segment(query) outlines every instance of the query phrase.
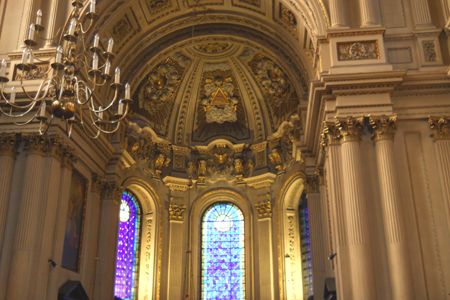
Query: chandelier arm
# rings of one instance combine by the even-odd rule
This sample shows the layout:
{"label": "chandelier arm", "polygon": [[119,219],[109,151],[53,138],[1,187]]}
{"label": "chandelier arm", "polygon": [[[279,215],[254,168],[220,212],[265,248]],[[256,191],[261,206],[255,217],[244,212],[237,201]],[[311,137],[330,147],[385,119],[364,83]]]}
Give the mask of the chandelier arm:
{"label": "chandelier arm", "polygon": [[35,120],[39,113],[39,109],[38,109],[35,115],[29,120],[23,123],[19,123],[12,121],[15,125],[20,126],[24,126],[30,123]]}
{"label": "chandelier arm", "polygon": [[116,88],[114,97],[113,99],[107,107],[103,109],[100,109],[96,110],[93,104],[93,101],[91,101],[91,106],[90,110],[95,113],[105,112],[106,111],[110,109],[117,99],[118,93],[117,89]]}
{"label": "chandelier arm", "polygon": [[35,101],[33,101],[28,104],[23,106],[17,105],[8,101],[5,95],[4,94],[3,90],[0,90],[1,94],[3,99],[6,103],[7,104],[15,108],[21,109],[25,109],[29,107],[35,103],[37,102]]}
{"label": "chandelier arm", "polygon": [[50,120],[47,126],[47,127],[43,133],[41,129],[41,128],[44,123],[45,125],[45,120],[41,120],[40,122],[39,131],[40,135],[45,135],[49,129],[51,125],[52,121],[54,117],[52,113]]}
{"label": "chandelier arm", "polygon": [[[29,109],[25,112],[21,114],[16,115],[12,114],[12,107],[10,113],[5,112],[0,105],[0,111],[5,115],[11,118],[17,118],[25,116],[27,114],[33,109],[37,102],[32,102],[26,107],[24,107]],[[20,108],[25,109],[22,107],[17,107],[15,108]],[[10,103],[8,103],[8,104],[12,106]],[[32,106],[29,108],[27,107]]]}
{"label": "chandelier arm", "polygon": [[95,124],[95,121],[93,124],[97,129],[103,133],[107,134],[111,134],[116,132],[119,128],[121,123],[120,122],[116,123],[117,125],[117,127],[113,130],[109,131],[101,129],[98,125]]}
{"label": "chandelier arm", "polygon": [[[76,81],[76,92],[77,98],[76,96],[77,102],[78,104],[84,106],[82,105],[86,105],[91,98],[91,96],[88,96],[88,91],[89,89],[84,82],[85,81],[78,81],[78,79],[75,75],[74,77]],[[86,96],[86,101],[84,102],[82,102],[78,99],[80,99],[79,92],[80,90],[85,92]],[[80,83],[84,84],[84,85],[86,89],[80,87]]]}
{"label": "chandelier arm", "polygon": [[[22,74],[21,81],[21,86],[23,91],[28,98],[32,101],[40,101],[44,99],[47,93],[50,79],[45,79],[41,84],[39,87],[38,91],[36,93],[35,97],[31,97],[27,92],[25,89],[23,82],[23,80],[24,76]],[[43,85],[47,82],[48,82],[46,91],[44,94],[42,98],[40,98],[38,97],[41,92]],[[23,73],[23,70],[22,71]]]}
{"label": "chandelier arm", "polygon": [[39,37],[41,39],[45,41],[54,40],[57,38],[60,33],[60,32],[63,28],[64,27],[60,27],[54,36],[50,38],[45,38],[41,36],[39,31],[36,31],[36,33]]}
{"label": "chandelier arm", "polygon": [[91,19],[90,22],[90,23],[86,31],[83,30],[83,27],[81,23],[80,24],[80,29],[83,36],[90,30],[93,24],[94,20],[95,19]]}
{"label": "chandelier arm", "polygon": [[73,17],[74,16],[77,9],[78,8],[74,7],[69,17],[67,18],[65,23],[63,27],[62,28],[61,26],[62,30],[60,33],[59,39],[57,44],[60,45],[62,45],[63,38],[64,34],[63,33],[71,21]]}
{"label": "chandelier arm", "polygon": [[128,111],[128,106],[129,106],[127,103],[125,113],[124,112],[123,116],[116,120],[108,121],[110,120],[105,120],[101,119],[96,115],[99,121],[103,122],[104,123],[111,124],[115,124],[120,121],[124,119],[127,115]]}
{"label": "chandelier arm", "polygon": [[99,136],[101,132],[99,131],[101,130],[98,130],[96,135],[95,136],[91,136],[86,130],[84,123],[82,120],[82,116],[81,119],[80,123],[83,130],[88,137],[92,139],[97,139]]}

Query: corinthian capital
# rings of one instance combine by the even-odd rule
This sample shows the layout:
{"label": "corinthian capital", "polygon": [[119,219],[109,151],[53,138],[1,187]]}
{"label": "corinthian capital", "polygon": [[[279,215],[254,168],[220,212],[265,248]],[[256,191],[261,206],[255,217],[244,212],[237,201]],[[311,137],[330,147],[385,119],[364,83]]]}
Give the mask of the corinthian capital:
{"label": "corinthian capital", "polygon": [[25,143],[23,149],[27,151],[27,155],[37,154],[38,155],[44,156],[45,154],[45,150],[48,137],[49,136],[44,136],[37,134],[28,134],[23,136],[23,139]]}
{"label": "corinthian capital", "polygon": [[306,189],[306,193],[316,193],[320,190],[318,190],[318,185],[319,183],[316,177],[307,177],[306,181],[304,183]]}
{"label": "corinthian capital", "polygon": [[317,164],[316,168],[315,175],[317,179],[319,185],[324,185],[325,183],[324,174],[324,170],[322,166],[318,166]]}
{"label": "corinthian capital", "polygon": [[324,127],[322,135],[322,147],[325,147],[331,145],[339,145],[340,143],[341,134],[339,128],[336,124],[335,122],[324,121]]}
{"label": "corinthian capital", "polygon": [[93,174],[92,179],[92,181],[91,192],[101,195],[103,194],[106,187],[106,182],[105,178],[100,176],[97,174]]}
{"label": "corinthian capital", "polygon": [[5,155],[15,157],[17,152],[17,149],[20,143],[21,139],[21,135],[18,133],[2,133],[0,136],[0,156],[1,156]]}
{"label": "corinthian capital", "polygon": [[258,219],[262,219],[269,218],[272,216],[272,208],[270,200],[262,203],[256,204],[255,203],[255,208],[257,212]]}
{"label": "corinthian capital", "polygon": [[433,130],[433,134],[435,141],[438,140],[449,140],[450,138],[450,127],[449,120],[450,122],[450,117],[443,116],[441,117],[433,116],[429,116],[429,120],[428,121],[432,130]]}
{"label": "corinthian capital", "polygon": [[184,219],[184,214],[186,211],[186,206],[177,205],[173,204],[170,204],[169,207],[169,219],[172,220],[179,221],[183,221]]}
{"label": "corinthian capital", "polygon": [[335,125],[336,123],[336,125],[339,129],[342,136],[342,142],[355,141],[360,141],[361,138],[362,130],[364,123],[364,119],[361,115],[361,117],[355,117],[349,116],[347,117],[336,117]]}
{"label": "corinthian capital", "polygon": [[111,199],[118,203],[120,203],[124,189],[120,186],[118,185],[114,182],[106,182],[104,186],[104,194],[103,199]]}
{"label": "corinthian capital", "polygon": [[386,116],[386,115],[377,116],[369,115],[369,127],[372,133],[372,138],[375,143],[381,140],[393,140],[395,132],[396,127],[397,115],[390,115]]}

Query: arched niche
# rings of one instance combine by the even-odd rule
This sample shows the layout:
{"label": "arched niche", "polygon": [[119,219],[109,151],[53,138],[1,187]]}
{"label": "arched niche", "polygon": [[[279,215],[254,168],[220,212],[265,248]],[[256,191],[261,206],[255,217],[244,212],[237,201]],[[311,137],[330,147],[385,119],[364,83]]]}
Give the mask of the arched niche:
{"label": "arched niche", "polygon": [[135,194],[139,201],[141,206],[142,212],[139,262],[138,281],[138,300],[156,299],[160,299],[161,265],[162,232],[163,218],[162,219],[163,210],[161,200],[154,189],[148,183],[141,179],[136,177],[129,177],[121,184],[125,189],[129,190]]}
{"label": "arched niche", "polygon": [[224,189],[210,191],[199,197],[195,200],[190,213],[190,249],[191,253],[190,258],[189,299],[200,299],[201,287],[201,223],[204,212],[213,204],[219,202],[227,202],[232,203],[239,207],[244,215],[245,237],[245,287],[245,299],[253,299],[253,249],[253,212],[249,201],[243,196],[235,191]]}
{"label": "arched niche", "polygon": [[304,183],[306,179],[304,172],[297,172],[288,179],[282,189],[277,200],[276,208],[277,214],[278,259],[279,277],[280,299],[303,299],[302,264],[300,236],[299,215],[299,203],[301,195],[304,189]]}

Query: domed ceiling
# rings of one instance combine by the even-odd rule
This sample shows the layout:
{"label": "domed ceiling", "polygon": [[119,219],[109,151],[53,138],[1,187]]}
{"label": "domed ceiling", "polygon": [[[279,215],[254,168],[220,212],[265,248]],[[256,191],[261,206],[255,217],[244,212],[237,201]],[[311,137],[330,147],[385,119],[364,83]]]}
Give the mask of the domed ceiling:
{"label": "domed ceiling", "polygon": [[301,97],[303,93],[304,81],[299,71],[292,66],[283,64],[284,60],[280,60],[265,49],[246,40],[233,37],[203,37],[174,45],[154,58],[151,64],[146,64],[135,77],[133,83],[134,88],[132,112],[132,119],[141,127],[150,127],[160,137],[176,145],[186,145],[204,144],[219,138],[227,139],[235,143],[253,143],[265,140],[279,128],[282,123],[298,112]]}

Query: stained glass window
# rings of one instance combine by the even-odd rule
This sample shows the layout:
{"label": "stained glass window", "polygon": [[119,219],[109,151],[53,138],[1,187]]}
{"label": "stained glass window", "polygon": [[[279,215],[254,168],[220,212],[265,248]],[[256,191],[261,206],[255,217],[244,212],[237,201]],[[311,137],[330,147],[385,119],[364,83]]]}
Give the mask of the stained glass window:
{"label": "stained glass window", "polygon": [[203,216],[202,223],[202,262],[201,267],[202,271],[201,286],[201,299],[209,300],[224,299],[245,299],[245,264],[244,225],[244,217],[242,212],[236,205],[229,203],[217,203],[208,208]]}
{"label": "stained glass window", "polygon": [[306,299],[310,296],[314,294],[313,285],[312,263],[311,260],[311,247],[310,230],[309,215],[308,202],[305,194],[303,194],[301,199],[302,203],[299,208],[300,234],[302,265],[304,298]]}
{"label": "stained glass window", "polygon": [[127,190],[123,194],[120,207],[119,220],[119,229],[117,253],[115,285],[115,297],[125,300],[137,299],[137,281],[139,249],[140,226],[141,218],[141,213],[137,198],[134,194]]}

